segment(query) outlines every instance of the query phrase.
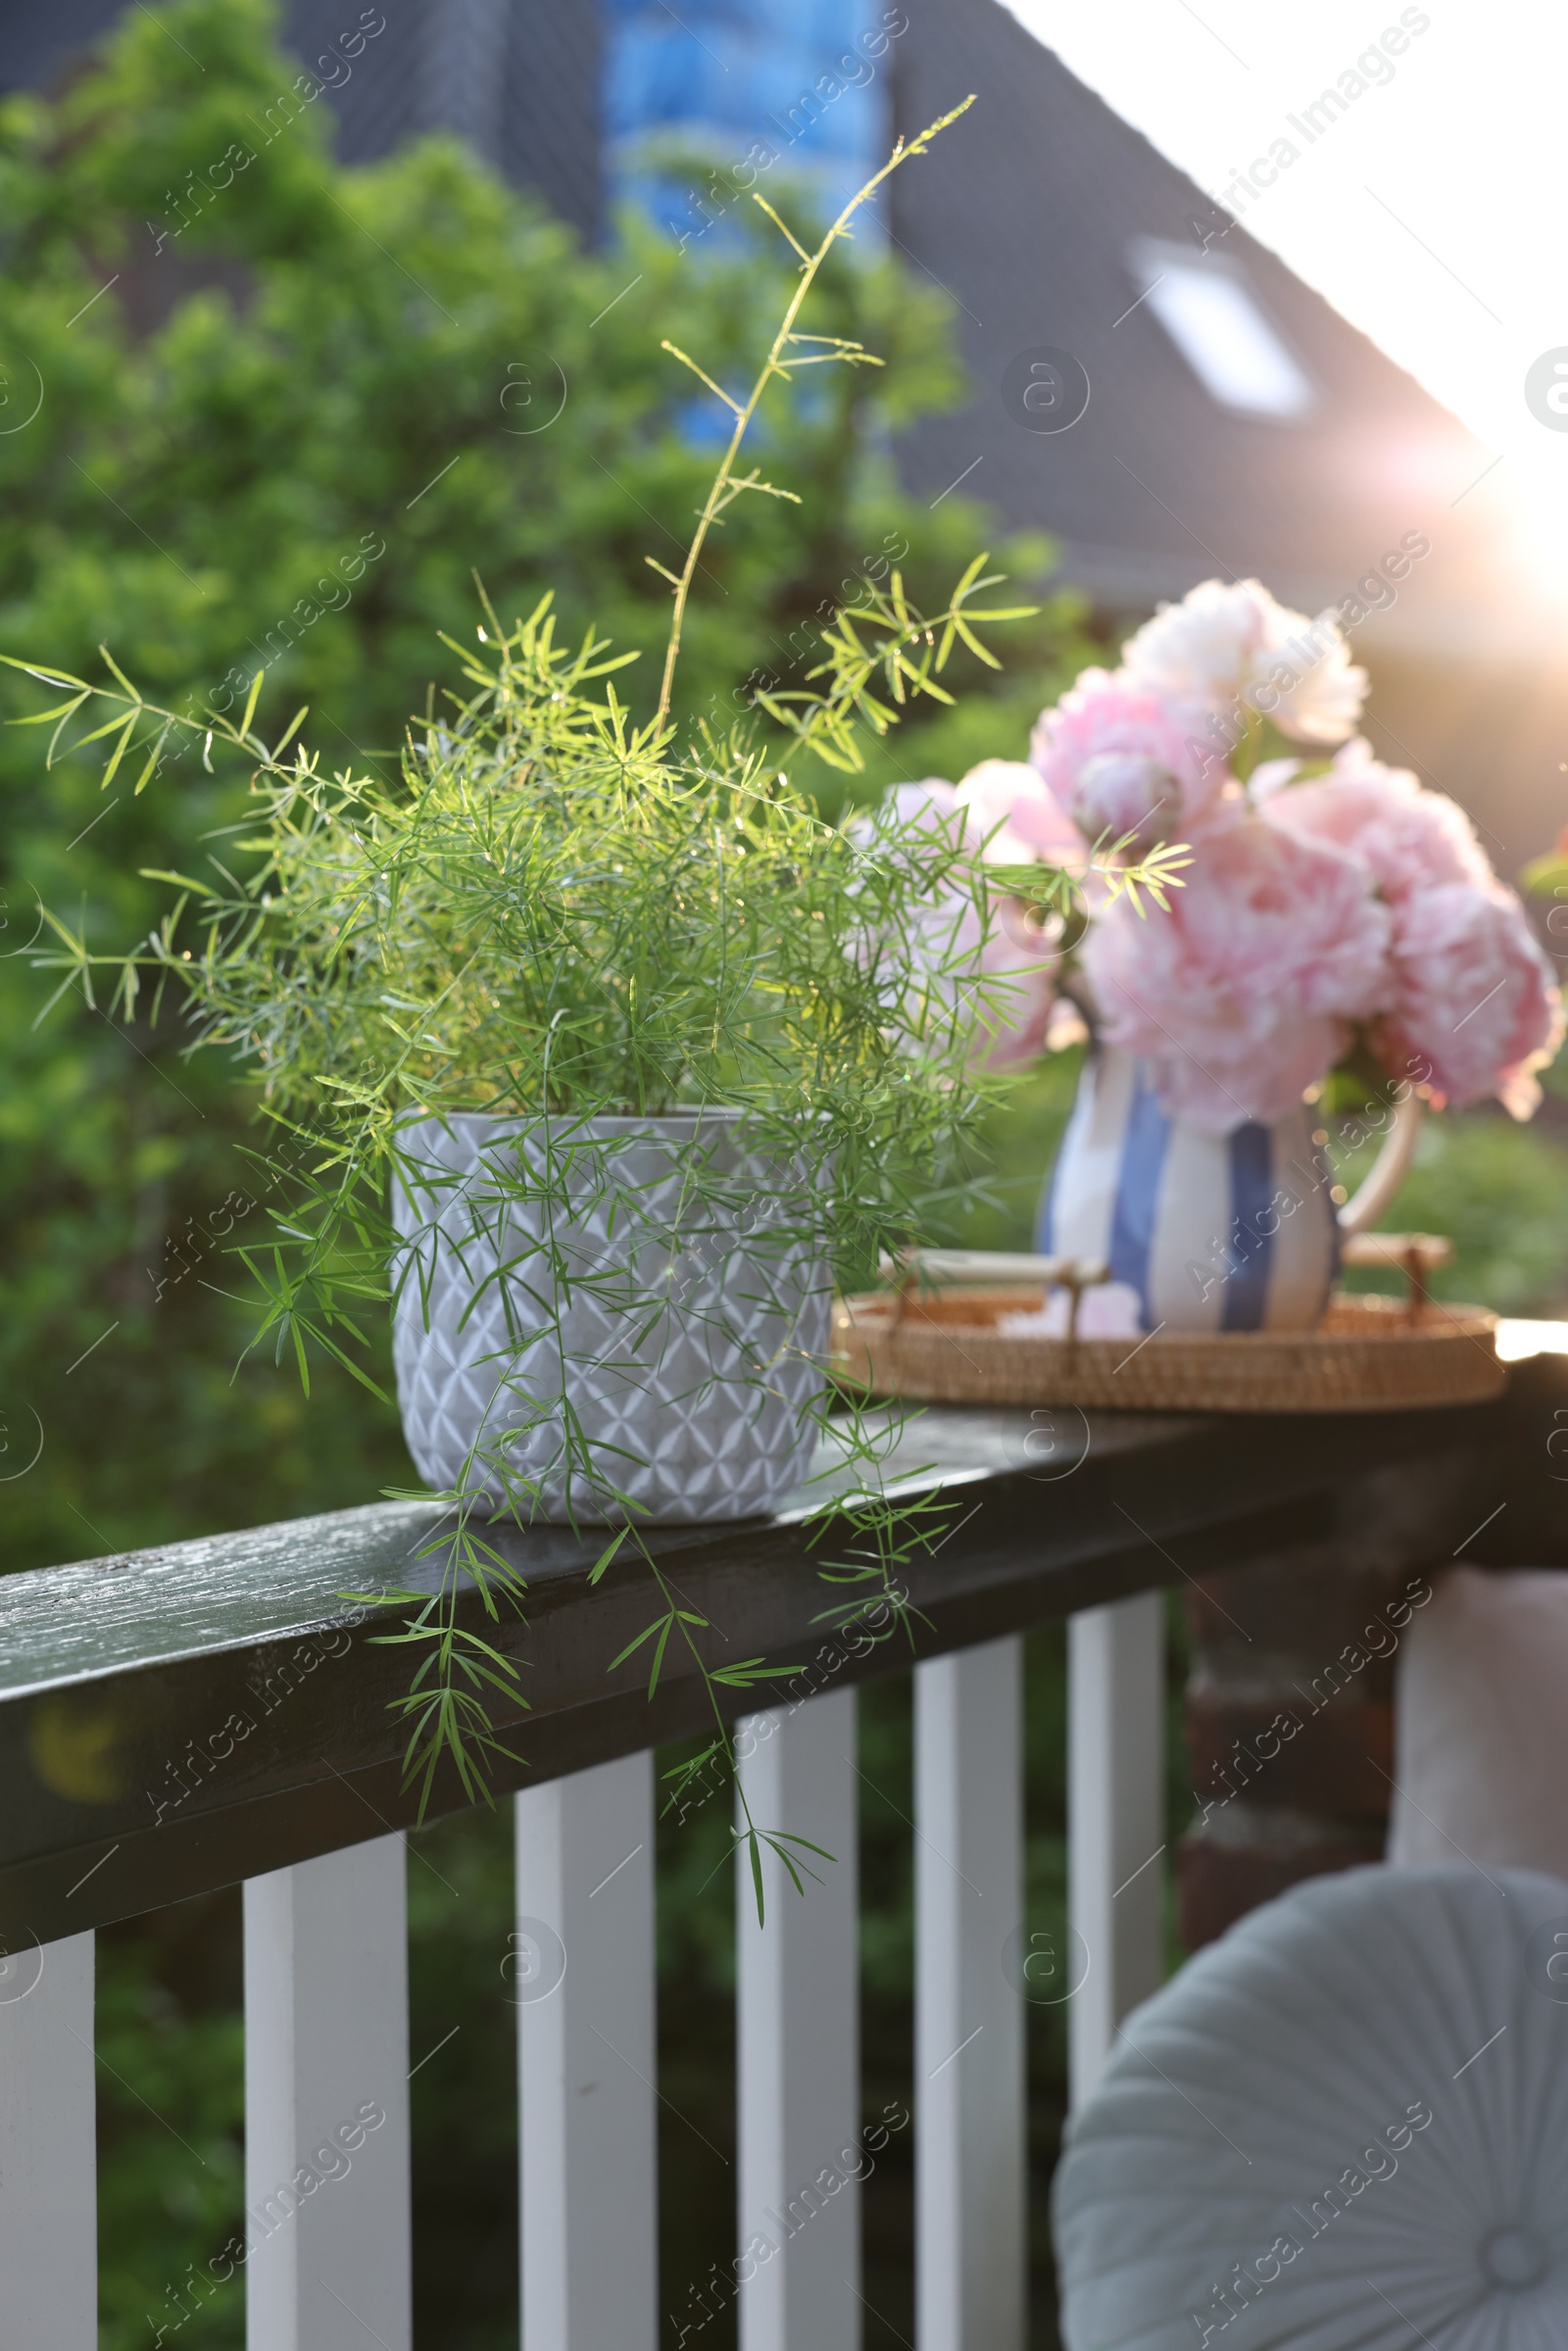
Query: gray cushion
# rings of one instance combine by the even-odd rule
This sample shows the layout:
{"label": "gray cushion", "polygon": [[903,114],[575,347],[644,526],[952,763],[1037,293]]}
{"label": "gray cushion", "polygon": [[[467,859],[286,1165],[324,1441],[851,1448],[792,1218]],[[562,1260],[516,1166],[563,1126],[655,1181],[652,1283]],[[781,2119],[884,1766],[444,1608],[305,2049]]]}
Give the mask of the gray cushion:
{"label": "gray cushion", "polygon": [[1568,2344],[1568,1885],[1535,1874],[1454,1867],[1364,1869],[1313,1880],[1246,1918],[1128,2019],[1098,2092],[1071,2126],[1054,2192],[1066,2351],[1563,2351]]}

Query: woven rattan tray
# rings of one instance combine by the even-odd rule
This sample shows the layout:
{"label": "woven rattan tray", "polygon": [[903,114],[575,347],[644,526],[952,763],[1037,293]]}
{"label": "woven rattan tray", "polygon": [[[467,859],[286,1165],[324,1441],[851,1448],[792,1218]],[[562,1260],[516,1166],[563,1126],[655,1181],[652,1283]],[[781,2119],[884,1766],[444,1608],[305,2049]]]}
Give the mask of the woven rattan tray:
{"label": "woven rattan tray", "polygon": [[1074,1339],[1004,1334],[995,1327],[1002,1313],[1040,1305],[1041,1288],[997,1284],[919,1294],[885,1292],[841,1298],[834,1309],[834,1372],[845,1383],[883,1396],[994,1405],[1054,1404],[1162,1411],[1324,1411],[1389,1409],[1487,1400],[1500,1392],[1507,1376],[1493,1344],[1496,1317],[1481,1307],[1365,1296],[1336,1296],[1316,1331],[1210,1335],[1156,1333],[1142,1339]]}

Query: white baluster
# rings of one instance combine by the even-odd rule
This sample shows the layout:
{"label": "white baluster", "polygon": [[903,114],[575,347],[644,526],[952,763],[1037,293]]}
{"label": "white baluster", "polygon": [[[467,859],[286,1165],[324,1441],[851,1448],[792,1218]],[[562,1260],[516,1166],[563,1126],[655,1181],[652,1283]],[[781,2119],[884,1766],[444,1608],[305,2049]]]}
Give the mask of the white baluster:
{"label": "white baluster", "polygon": [[1068,2009],[1070,2096],[1075,2111],[1092,2093],[1124,2016],[1158,1987],[1163,1978],[1164,1712],[1163,1595],[1158,1591],[1075,1614],[1069,1620],[1068,1862],[1070,1921],[1077,1940],[1075,1972],[1088,1971]]}
{"label": "white baluster", "polygon": [[0,1958],[0,2342],[27,2351],[96,2351],[98,2332],[96,2247],[95,2095],[93,2040],[94,1937],[86,1933],[41,1945],[24,1942]]}
{"label": "white baluster", "polygon": [[400,1833],[248,1881],[244,1887],[248,2351],[343,2351],[351,2343],[378,2341],[385,2351],[409,2351],[412,2335],[406,1855]]}
{"label": "white baluster", "polygon": [[858,2351],[861,2330],[858,2173],[863,2167],[859,2113],[856,1696],[847,1690],[742,1720],[736,1734],[742,1784],[757,1828],[806,1837],[835,1857],[830,1861],[795,1847],[806,1892],[798,1895],[775,1854],[763,1853],[765,1921],[759,1927],[752,1870],[744,1849],[737,1863],[739,2319],[741,2351]]}
{"label": "white baluster", "polygon": [[518,2009],[522,2351],[656,2351],[658,2332],[653,1758],[644,1752],[527,1789],[515,1798],[516,1935],[508,1973]]}
{"label": "white baluster", "polygon": [[914,1671],[916,1929],[915,2115],[917,2169],[917,2335],[920,2351],[1021,2351],[1026,2338],[1026,2087],[1021,1938],[1022,1902],[1021,1641],[1009,1638],[920,1664]]}

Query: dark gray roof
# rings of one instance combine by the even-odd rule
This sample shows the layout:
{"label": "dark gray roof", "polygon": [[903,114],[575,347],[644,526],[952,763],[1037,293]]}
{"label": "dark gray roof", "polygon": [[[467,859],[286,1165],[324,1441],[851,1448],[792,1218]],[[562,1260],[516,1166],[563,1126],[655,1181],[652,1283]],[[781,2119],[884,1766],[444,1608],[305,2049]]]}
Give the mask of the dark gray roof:
{"label": "dark gray roof", "polygon": [[[992,501],[1013,524],[1050,527],[1065,543],[1064,570],[1109,607],[1139,608],[1212,574],[1262,574],[1276,592],[1312,607],[1342,596],[1405,531],[1427,529],[1489,458],[1453,417],[1239,224],[1203,248],[1228,217],[993,0],[903,0],[910,29],[894,44],[897,127],[910,133],[973,91],[979,102],[893,182],[893,231],[906,255],[951,292],[976,396],[961,416],[925,422],[906,445],[909,478],[933,498],[973,465],[963,487]],[[1128,257],[1141,239],[1180,248],[1194,265],[1238,273],[1317,389],[1312,414],[1295,422],[1229,412],[1205,389],[1146,302]],[[1002,376],[1015,353],[1046,345],[1066,348],[1089,373],[1092,395],[1080,421],[1058,434],[1025,430],[1004,408]]]}
{"label": "dark gray roof", "polygon": [[[593,235],[601,217],[599,10],[584,0],[375,0],[386,28],[365,42],[342,84],[328,93],[340,122],[339,153],[349,163],[371,161],[420,131],[441,125],[461,132],[515,184],[535,187],[560,215]],[[122,13],[123,0],[0,0],[0,90],[47,86],[72,67]],[[307,64],[362,23],[362,10],[348,0],[288,0],[282,13],[285,41]]]}

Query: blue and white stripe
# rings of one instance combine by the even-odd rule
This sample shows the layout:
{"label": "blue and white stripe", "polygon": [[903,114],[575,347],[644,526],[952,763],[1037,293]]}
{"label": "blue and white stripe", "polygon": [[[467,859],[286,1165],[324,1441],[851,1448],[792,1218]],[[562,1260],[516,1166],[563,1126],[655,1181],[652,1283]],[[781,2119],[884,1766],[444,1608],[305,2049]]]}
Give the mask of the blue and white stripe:
{"label": "blue and white stripe", "polygon": [[1339,1237],[1327,1158],[1313,1141],[1314,1114],[1303,1103],[1274,1124],[1245,1123],[1224,1136],[1171,1119],[1159,1104],[1147,1064],[1118,1049],[1102,1048],[1089,1058],[1041,1210],[1037,1245],[1044,1252],[1107,1260],[1112,1278],[1137,1292],[1145,1330],[1228,1331],[1309,1329],[1318,1321],[1338,1270]]}

